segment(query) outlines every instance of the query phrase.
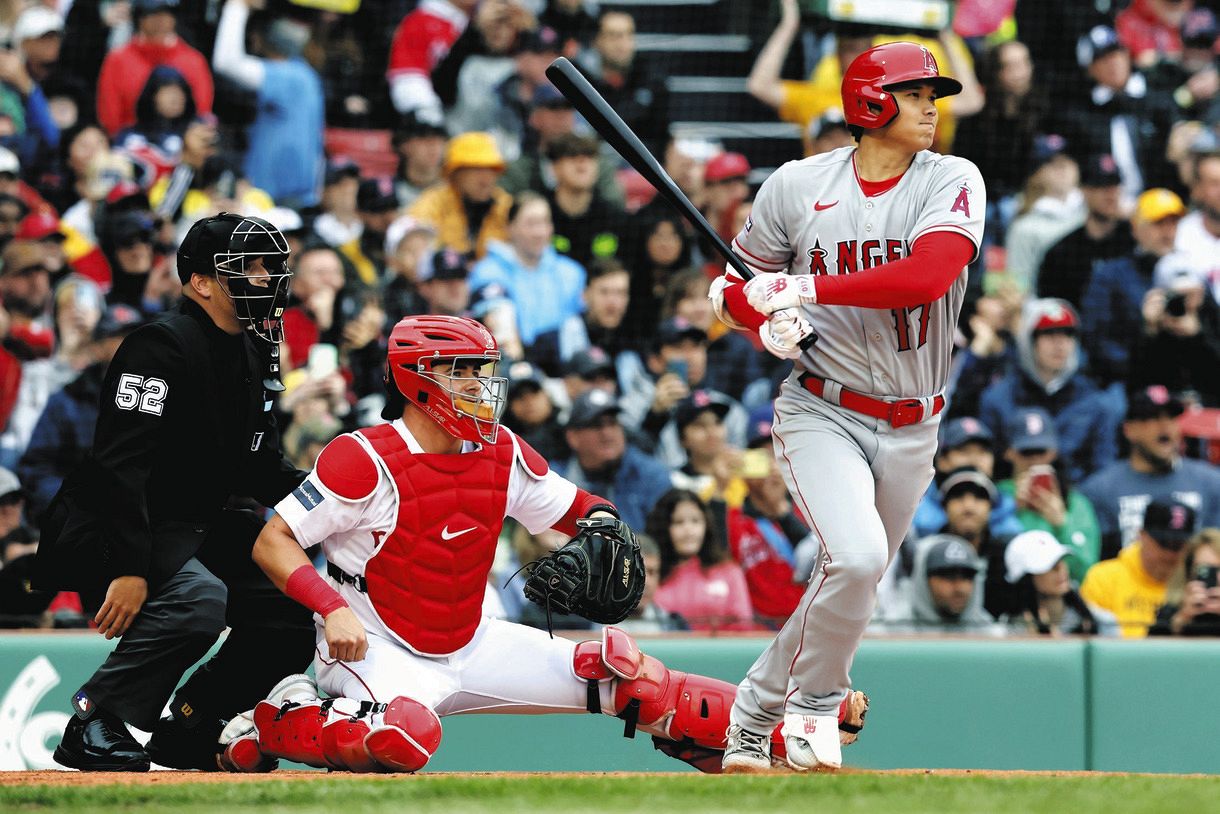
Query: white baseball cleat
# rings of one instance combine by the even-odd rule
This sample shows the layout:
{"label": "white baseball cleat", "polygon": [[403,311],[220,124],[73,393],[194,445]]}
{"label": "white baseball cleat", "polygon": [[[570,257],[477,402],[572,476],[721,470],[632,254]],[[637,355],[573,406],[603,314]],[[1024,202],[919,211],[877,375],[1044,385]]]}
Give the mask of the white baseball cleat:
{"label": "white baseball cleat", "polygon": [[842,764],[841,749],[837,716],[831,715],[816,716],[815,715],[785,714],[782,728],[789,766],[798,771],[806,771],[819,768],[828,769],[839,769]]}
{"label": "white baseball cleat", "polygon": [[771,739],[769,734],[758,734],[734,724],[729,727],[727,734],[727,742],[721,765],[723,773],[748,773],[769,771],[772,767],[771,754]]}

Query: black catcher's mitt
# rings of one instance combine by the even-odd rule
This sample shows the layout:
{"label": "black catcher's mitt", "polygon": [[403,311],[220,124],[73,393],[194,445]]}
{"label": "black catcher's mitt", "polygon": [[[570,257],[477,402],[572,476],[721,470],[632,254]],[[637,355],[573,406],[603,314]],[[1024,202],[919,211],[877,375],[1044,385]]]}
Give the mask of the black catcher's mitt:
{"label": "black catcher's mitt", "polygon": [[623,620],[633,611],[644,593],[645,571],[640,547],[631,529],[619,519],[606,516],[578,519],[579,532],[564,547],[534,562],[524,587],[524,594],[530,600],[553,611],[576,614],[596,623],[613,624]]}

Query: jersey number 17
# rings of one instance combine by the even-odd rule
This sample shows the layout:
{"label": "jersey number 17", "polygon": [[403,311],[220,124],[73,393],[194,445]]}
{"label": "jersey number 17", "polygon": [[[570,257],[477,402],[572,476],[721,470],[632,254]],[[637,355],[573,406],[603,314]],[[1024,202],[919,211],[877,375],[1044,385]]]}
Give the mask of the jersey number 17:
{"label": "jersey number 17", "polygon": [[904,308],[892,309],[892,314],[899,352],[912,350],[912,331],[911,320],[912,312],[918,311],[914,349],[919,349],[926,344],[931,311],[931,303],[925,303],[913,308]]}

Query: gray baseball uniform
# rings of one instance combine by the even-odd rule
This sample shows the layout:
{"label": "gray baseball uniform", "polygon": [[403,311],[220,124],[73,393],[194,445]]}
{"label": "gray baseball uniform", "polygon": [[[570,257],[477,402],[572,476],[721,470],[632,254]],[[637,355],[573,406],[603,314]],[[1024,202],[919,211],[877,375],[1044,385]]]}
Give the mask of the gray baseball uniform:
{"label": "gray baseball uniform", "polygon": [[[769,732],[786,714],[833,715],[850,687],[849,668],[874,605],[877,583],[905,535],[921,495],[932,478],[939,415],[931,416],[934,399],[946,385],[956,324],[967,282],[963,272],[941,299],[913,307],[889,310],[843,306],[804,306],[801,312],[821,338],[799,358],[775,405],[775,453],[789,489],[821,542],[820,560],[800,605],[739,686],[732,721],[754,732]],[[755,271],[824,275],[855,273],[906,256],[917,238],[938,231],[961,233],[978,246],[983,232],[985,188],[977,167],[965,159],[921,151],[896,186],[869,198],[855,174],[853,146],[781,166],[760,188],[750,219],[734,241],[734,249]],[[838,405],[844,389],[882,400],[919,399],[925,420],[900,427]],[[812,395],[799,381],[803,373],[827,380],[822,398]]]}

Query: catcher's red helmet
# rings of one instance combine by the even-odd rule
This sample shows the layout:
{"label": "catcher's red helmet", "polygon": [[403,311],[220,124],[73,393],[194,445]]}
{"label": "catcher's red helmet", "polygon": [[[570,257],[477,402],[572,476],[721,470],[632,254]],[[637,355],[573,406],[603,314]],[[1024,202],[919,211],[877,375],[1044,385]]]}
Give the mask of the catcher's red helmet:
{"label": "catcher's red helmet", "polygon": [[879,128],[889,124],[898,113],[898,106],[890,90],[893,86],[911,82],[926,82],[932,84],[938,97],[945,97],[961,93],[962,83],[949,77],[941,76],[934,56],[924,47],[915,43],[899,41],[873,47],[856,58],[845,72],[841,87],[841,93],[845,119],[848,124],[868,129]]}
{"label": "catcher's red helmet", "polygon": [[[496,376],[496,368],[501,356],[494,337],[484,326],[471,319],[436,315],[406,316],[393,327],[388,344],[386,376],[403,396],[455,437],[474,442],[495,443],[500,419],[506,402],[507,378]],[[453,364],[449,372],[436,372],[435,367]],[[473,377],[458,374],[465,369],[472,369]]]}

